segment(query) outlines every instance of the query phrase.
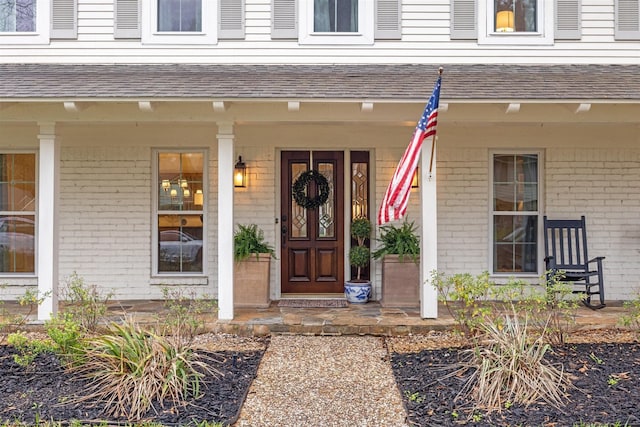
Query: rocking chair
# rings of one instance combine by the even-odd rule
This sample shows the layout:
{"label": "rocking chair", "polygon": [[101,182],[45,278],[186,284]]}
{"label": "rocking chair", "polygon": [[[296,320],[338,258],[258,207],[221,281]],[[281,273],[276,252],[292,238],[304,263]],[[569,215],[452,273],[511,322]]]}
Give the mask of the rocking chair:
{"label": "rocking chair", "polygon": [[[605,257],[588,258],[587,251],[587,240],[585,222],[585,215],[579,220],[549,220],[545,215],[544,220],[544,234],[546,278],[549,284],[553,278],[565,282],[569,282],[575,285],[573,292],[584,294],[583,303],[588,307],[595,310],[605,307],[604,298],[604,289],[602,261]],[[592,304],[592,298],[597,295],[600,303]]]}

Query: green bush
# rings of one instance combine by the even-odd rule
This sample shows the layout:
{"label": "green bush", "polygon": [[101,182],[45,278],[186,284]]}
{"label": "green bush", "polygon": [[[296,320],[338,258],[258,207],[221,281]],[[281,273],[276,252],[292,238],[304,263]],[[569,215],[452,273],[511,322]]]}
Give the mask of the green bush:
{"label": "green bush", "polygon": [[166,313],[163,313],[160,322],[160,333],[164,335],[172,335],[188,342],[192,341],[194,337],[204,329],[204,317],[216,315],[217,307],[217,301],[206,296],[201,297],[196,297],[194,290],[188,292],[184,289],[180,288],[175,289],[164,287],[162,291]]}
{"label": "green bush", "polygon": [[7,343],[15,348],[19,352],[13,356],[15,363],[24,367],[29,367],[38,355],[45,352],[51,352],[54,350],[53,346],[50,342],[43,340],[36,340],[28,338],[24,332],[19,331],[15,333],[9,334],[7,339]]}
{"label": "green bush", "polygon": [[100,291],[96,285],[90,285],[86,284],[83,278],[75,272],[66,279],[61,291],[62,298],[65,302],[64,311],[70,314],[75,321],[83,328],[88,331],[94,331],[107,312],[107,304],[113,293],[111,292],[104,294]]}
{"label": "green bush", "polygon": [[234,258],[237,262],[248,258],[255,253],[257,259],[259,253],[268,253],[275,259],[275,253],[274,248],[265,241],[264,237],[264,233],[256,224],[244,225],[239,224],[237,230],[234,234]]}
{"label": "green bush", "polygon": [[366,245],[366,240],[370,237],[372,229],[371,223],[368,218],[362,217],[353,220],[351,226],[351,237],[355,239],[357,243],[357,245],[351,247],[349,254],[349,261],[351,266],[356,268],[357,270],[356,280],[361,280],[361,272],[369,263],[371,255],[370,249]]}
{"label": "green bush", "polygon": [[73,316],[69,313],[60,313],[59,315],[52,317],[49,321],[45,322],[45,331],[54,344],[54,351],[61,356],[64,360],[70,364],[78,364],[82,362],[84,351],[84,339],[86,331],[81,325],[77,323]]}
{"label": "green bush", "polygon": [[386,225],[380,227],[381,233],[380,239],[378,239],[381,244],[373,253],[374,259],[379,259],[387,255],[399,255],[400,260],[403,261],[405,256],[410,257],[413,262],[418,263],[420,252],[420,242],[414,222],[409,222],[405,220],[400,227],[392,224]]}

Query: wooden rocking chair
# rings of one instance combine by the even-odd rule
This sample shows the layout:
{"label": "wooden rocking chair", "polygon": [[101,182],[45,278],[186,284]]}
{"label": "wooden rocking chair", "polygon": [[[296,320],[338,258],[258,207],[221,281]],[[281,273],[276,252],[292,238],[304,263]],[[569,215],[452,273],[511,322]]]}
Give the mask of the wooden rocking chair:
{"label": "wooden rocking chair", "polygon": [[[605,257],[588,258],[587,251],[587,240],[585,222],[585,215],[579,220],[549,220],[545,215],[544,220],[544,234],[546,275],[548,283],[555,277],[564,282],[570,282],[575,285],[574,292],[584,294],[583,303],[588,307],[595,310],[605,307],[604,298],[604,287],[602,261]],[[592,304],[592,298],[596,294],[599,298],[599,304]]]}

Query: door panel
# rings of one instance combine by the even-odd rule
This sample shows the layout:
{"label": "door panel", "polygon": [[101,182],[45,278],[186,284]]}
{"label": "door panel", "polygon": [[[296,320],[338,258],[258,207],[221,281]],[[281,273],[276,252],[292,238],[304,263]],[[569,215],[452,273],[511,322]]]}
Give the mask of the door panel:
{"label": "door panel", "polygon": [[[344,156],[342,152],[330,151],[283,151],[282,155],[281,198],[281,227],[282,263],[281,280],[283,293],[343,293],[344,257],[344,243],[343,239],[344,227],[343,213],[344,169]],[[309,170],[310,165],[327,179],[329,186],[329,196],[326,203],[316,208],[306,209],[296,203],[292,195],[292,186],[301,174]],[[315,182],[311,181],[306,188],[308,198],[313,199],[317,194]]]}

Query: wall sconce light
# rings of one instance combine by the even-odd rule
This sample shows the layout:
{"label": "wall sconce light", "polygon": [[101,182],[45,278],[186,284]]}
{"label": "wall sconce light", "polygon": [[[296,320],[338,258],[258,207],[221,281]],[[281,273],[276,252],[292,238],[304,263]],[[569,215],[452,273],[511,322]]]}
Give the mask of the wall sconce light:
{"label": "wall sconce light", "polygon": [[166,193],[169,189],[170,187],[170,181],[166,179],[163,179],[161,183],[162,190],[163,189]]}
{"label": "wall sconce light", "polygon": [[496,17],[496,32],[513,32],[515,28],[514,23],[514,12],[508,10],[498,11]]}
{"label": "wall sconce light", "polygon": [[204,201],[203,192],[201,189],[197,189],[194,195],[194,204],[200,206],[202,206]]}
{"label": "wall sconce light", "polygon": [[241,187],[243,188],[247,186],[247,171],[246,164],[242,161],[242,157],[240,155],[236,164],[235,163],[234,178],[234,187]]}
{"label": "wall sconce light", "polygon": [[419,186],[419,169],[417,166],[416,168],[413,175],[411,184],[411,188],[418,188]]}

